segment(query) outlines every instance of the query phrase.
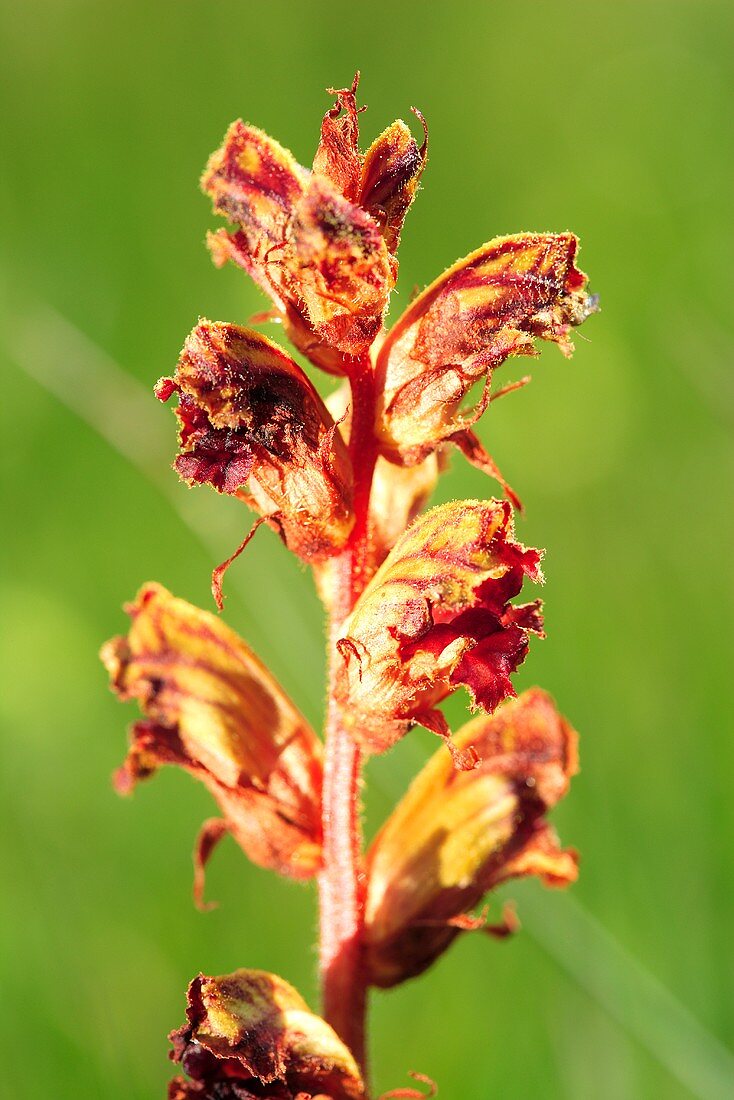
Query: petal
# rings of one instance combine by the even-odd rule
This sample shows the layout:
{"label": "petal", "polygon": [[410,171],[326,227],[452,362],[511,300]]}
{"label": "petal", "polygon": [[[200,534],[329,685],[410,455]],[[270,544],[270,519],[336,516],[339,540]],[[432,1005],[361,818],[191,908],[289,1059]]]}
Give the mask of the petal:
{"label": "petal", "polygon": [[359,203],[374,219],[380,227],[390,253],[394,255],[397,251],[404,219],[417,191],[419,182],[427,159],[427,130],[422,115],[416,112],[424,128],[424,142],[420,148],[403,120],[397,120],[376,139],[366,153],[361,175]]}
{"label": "petal", "polygon": [[401,737],[417,721],[445,736],[445,723],[433,708],[460,684],[467,685],[476,703],[490,710],[513,691],[509,676],[527,655],[528,631],[541,628],[536,609],[515,609],[509,601],[519,592],[525,575],[541,581],[540,553],[514,542],[512,512],[509,502],[460,501],[442,505],[419,517],[399,540],[358,601],[337,642],[344,661],[335,685],[345,721],[365,751],[382,752]]}
{"label": "petal", "polygon": [[535,355],[533,337],[555,341],[567,355],[573,350],[568,333],[597,307],[584,291],[587,278],[574,264],[578,241],[572,234],[522,234],[495,239],[455,264],[419,296],[394,325],[378,353],[377,376],[384,390],[379,425],[384,450],[397,453],[403,461],[415,462],[440,441],[471,425],[486,407],[489,395],[488,387],[473,409],[462,411],[461,406],[473,385],[485,378],[510,355]]}
{"label": "petal", "polygon": [[177,1079],[180,1097],[199,1096],[204,1100],[234,1100],[252,1086],[255,1095],[297,1100],[303,1094],[310,1097],[318,1093],[320,1100],[363,1100],[366,1091],[354,1058],[328,1024],[312,1012],[294,988],[278,976],[263,971],[242,969],[220,977],[198,976],[188,987],[187,1025],[169,1035],[173,1045],[172,1059],[180,1063],[194,1084]]}
{"label": "petal", "polygon": [[359,149],[359,129],[358,116],[360,112],[356,106],[356,94],[360,75],[357,71],[351,89],[328,89],[329,94],[337,96],[335,105],[327,111],[322,121],[320,141],[313,164],[313,171],[327,177],[338,189],[345,198],[353,202],[358,199],[362,159]]}
{"label": "petal", "polygon": [[295,303],[317,338],[345,355],[355,357],[365,353],[380,330],[392,283],[392,275],[386,245],[377,225],[369,215],[345,199],[338,190],[325,176],[313,176],[303,198],[295,209],[282,259],[285,283],[290,301]]}
{"label": "petal", "polygon": [[577,769],[576,734],[557,710],[550,696],[533,688],[489,716],[478,716],[454,736],[461,750],[473,745],[480,762],[472,772],[455,773],[445,753],[437,752],[425,766],[374,841],[369,854],[369,880],[366,921],[367,958],[373,983],[387,987],[423,971],[444,951],[462,929],[478,925],[463,916],[493,887],[511,877],[536,873],[547,885],[565,885],[576,878],[577,856],[570,850],[562,851],[544,816],[565,794]]}
{"label": "petal", "polygon": [[[283,243],[286,228],[294,207],[303,195],[309,173],[298,164],[290,152],[262,131],[239,120],[229,127],[222,146],[211,156],[201,182],[202,188],[212,199],[215,212],[223,215],[238,227],[236,241],[241,263],[246,262],[249,270],[261,285],[278,300],[279,270],[277,264],[270,263],[269,252]],[[224,238],[216,238],[220,245]]]}
{"label": "petal", "polygon": [[163,764],[178,764],[202,780],[216,799],[233,835],[254,862],[300,878],[312,876],[320,866],[320,839],[321,743],[283,691],[245,643],[216,617],[174,597],[160,585],[147,584],[128,609],[132,622],[127,636],[115,638],[104,646],[101,656],[111,676],[111,686],[123,701],[136,699],[148,721],[136,723],[128,759],[117,778],[117,787],[125,793]]}
{"label": "petal", "polygon": [[[276,345],[254,331],[229,324],[201,321],[186,340],[174,377],[159,383],[158,394],[165,401],[174,391],[179,393],[180,451],[175,464],[180,476],[190,484],[208,483],[221,492],[244,497],[262,516],[271,517],[290,549],[306,560],[316,561],[339,551],[347,541],[354,521],[352,509],[352,470],[346,448],[319,395],[300,367]],[[248,484],[249,494],[243,494],[243,485]]]}

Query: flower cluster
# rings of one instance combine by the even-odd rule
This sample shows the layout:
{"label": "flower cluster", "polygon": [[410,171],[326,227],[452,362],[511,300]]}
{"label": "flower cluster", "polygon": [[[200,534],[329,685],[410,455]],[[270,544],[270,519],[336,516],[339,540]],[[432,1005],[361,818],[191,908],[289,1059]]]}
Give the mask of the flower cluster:
{"label": "flower cluster", "polygon": [[[576,879],[577,854],[561,847],[546,815],[566,792],[576,768],[576,735],[547,694],[535,688],[515,698],[512,676],[528,654],[530,635],[544,636],[540,601],[518,602],[525,580],[542,583],[541,552],[516,541],[512,492],[472,428],[494,398],[494,372],[508,357],[535,355],[537,338],[572,353],[571,330],[598,308],[576,263],[577,241],[572,234],[526,233],[493,239],[447,270],[386,330],[383,322],[398,270],[397,252],[404,221],[427,162],[426,122],[420,144],[404,121],[396,121],[360,152],[356,78],[326,113],[311,171],[265,133],[238,120],[208,163],[201,185],[230,226],[209,235],[214,263],[235,262],[271,297],[272,311],[303,361],[343,379],[325,400],[297,360],[253,328],[201,319],[187,338],[174,372],[155,386],[160,400],[177,399],[178,451],[173,466],[188,485],[207,484],[246,503],[311,568],[330,620],[328,713],[323,743],[249,647],[216,617],[150,583],[128,608],[131,628],[101,652],[116,694],[142,708],[115,785],[124,794],[163,765],[176,764],[206,784],[221,813],[204,824],[195,847],[195,898],[203,905],[204,868],[215,844],[228,832],[253,862],[295,879],[319,878],[322,907],[322,975],[327,1021],[311,1012],[294,988],[274,975],[252,970],[195,979],[189,987],[186,1025],[172,1034],[173,1058],[184,1072],[170,1084],[170,1100],[367,1100],[362,1024],[366,989],[395,986],[428,968],[461,932],[478,929],[503,937],[516,926],[511,911],[492,924],[472,911],[495,886],[513,877],[533,875],[553,887]],[[364,853],[358,815],[362,755],[385,752],[419,723],[445,739]],[[453,445],[500,484],[505,499],[456,501],[423,511]],[[453,735],[439,705],[461,686],[477,715]],[[427,1078],[385,1096],[426,1096]],[[213,589],[220,607],[223,566],[213,572]]]}

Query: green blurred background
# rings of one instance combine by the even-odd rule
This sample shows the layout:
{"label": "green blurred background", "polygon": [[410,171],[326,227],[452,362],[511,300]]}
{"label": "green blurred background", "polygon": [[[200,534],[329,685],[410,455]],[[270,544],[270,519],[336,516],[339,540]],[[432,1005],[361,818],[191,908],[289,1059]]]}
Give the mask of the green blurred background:
{"label": "green blurred background", "polygon": [[[2,1095],[17,1098],[155,1098],[168,1078],[166,1031],[181,1022],[188,978],[248,964],[279,971],[315,1002],[314,893],[251,867],[228,840],[210,865],[209,891],[221,908],[201,915],[190,904],[192,839],[212,805],[188,776],[165,772],[127,801],[113,795],[108,775],[122,758],[131,710],[113,701],[97,658],[99,643],[125,625],[120,606],[147,578],[209,608],[209,572],[234,546],[251,519],[238,504],[179,486],[169,467],[175,438],[172,415],[149,395],[199,314],[242,322],[265,302],[237,270],[215,271],[202,243],[215,220],[196,186],[200,170],[230,121],[240,115],[266,129],[309,163],[330,84],[345,85],[360,66],[366,139],[417,104],[431,123],[431,161],[404,235],[396,310],[454,259],[493,235],[524,229],[574,229],[604,311],[582,329],[571,364],[547,347],[529,388],[492,408],[481,435],[527,503],[520,537],[546,547],[548,641],[536,645],[519,681],[550,689],[582,733],[582,772],[555,818],[563,839],[583,852],[582,879],[568,895],[544,891],[534,881],[511,888],[524,928],[510,943],[466,936],[425,978],[373,1000],[375,1085],[396,1088],[413,1068],[435,1077],[446,1100],[724,1097],[732,1095],[733,955],[731,666],[732,400],[731,352],[732,6],[726,2],[369,4],[32,0],[22,6],[6,2],[2,12],[1,263],[3,399],[2,689]],[[229,573],[226,617],[269,663],[312,721],[320,721],[323,697],[322,620],[309,578],[265,531]],[[369,768],[368,819],[374,828],[436,742],[420,730]],[[494,488],[457,457],[438,497],[489,495]]]}

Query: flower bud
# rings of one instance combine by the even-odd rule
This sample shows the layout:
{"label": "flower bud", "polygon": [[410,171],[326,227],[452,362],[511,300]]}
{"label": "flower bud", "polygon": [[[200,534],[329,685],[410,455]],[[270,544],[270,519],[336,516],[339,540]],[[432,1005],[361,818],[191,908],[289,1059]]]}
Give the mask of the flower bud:
{"label": "flower bud", "polygon": [[493,716],[477,716],[454,736],[460,750],[473,746],[480,760],[472,772],[456,773],[445,753],[437,751],[419,774],[372,844],[368,858],[369,879],[366,912],[366,957],[371,983],[389,987],[422,972],[444,951],[463,928],[479,927],[483,922],[463,916],[491,889],[512,876],[538,875],[547,885],[563,886],[577,878],[576,853],[561,849],[544,816],[568,790],[570,778],[577,771],[576,734],[556,709],[551,697],[534,688],[502,706]]}
{"label": "flower bud", "polygon": [[[451,501],[419,517],[398,541],[346,620],[337,644],[344,660],[335,685],[345,724],[366,752],[383,752],[399,739],[413,723],[421,723],[447,739],[449,734],[444,717],[434,707],[461,684],[467,688],[474,704],[491,711],[513,691],[510,676],[528,653],[528,632],[543,633],[538,602],[516,607],[509,602],[520,590],[525,576],[541,581],[540,554],[513,541],[512,509],[507,501]],[[454,753],[460,767],[472,766],[471,754]]]}
{"label": "flower bud", "polygon": [[[275,344],[253,331],[230,324],[201,320],[186,341],[174,377],[159,381],[156,394],[164,401],[177,392],[180,452],[174,466],[188,484],[208,483],[220,492],[242,497],[280,531],[288,547],[307,561],[320,560],[343,549],[355,520],[352,509],[352,470],[346,447],[318,393],[300,367]],[[242,493],[246,483],[250,493]]]}
{"label": "flower bud", "polygon": [[[270,295],[299,348],[317,364],[339,373],[335,355],[354,357],[364,355],[379,331],[394,277],[386,244],[378,224],[356,202],[362,160],[357,148],[357,128],[354,90],[341,92],[338,104],[326,115],[313,175],[299,165],[288,151],[262,132],[239,121],[231,126],[220,149],[211,158],[202,179],[202,188],[212,197],[214,209],[236,225],[235,233],[220,231],[209,238],[216,264],[232,258]],[[342,103],[349,108],[344,118],[338,118]]]}
{"label": "flower bud", "polygon": [[408,126],[401,120],[396,120],[372,144],[365,155],[360,184],[359,204],[375,219],[381,229],[388,249],[392,257],[397,252],[402,228],[407,212],[414,199],[427,158],[427,127],[422,115],[415,111],[424,128],[424,141],[420,149]]}
{"label": "flower bud", "polygon": [[325,1020],[311,1012],[297,991],[280,977],[263,971],[241,969],[220,977],[199,976],[188,986],[187,1025],[169,1035],[173,1045],[172,1060],[181,1064],[189,1080],[178,1076],[169,1087],[169,1100],[238,1100],[258,1096],[275,1100],[364,1100],[365,1087],[353,1056]]}
{"label": "flower bud", "polygon": [[297,302],[317,339],[347,356],[358,357],[367,351],[380,330],[393,280],[387,248],[376,222],[364,211],[344,198],[334,184],[324,176],[314,175],[303,198],[294,210],[282,256],[284,285],[288,288],[289,301]]}
{"label": "flower bud", "polygon": [[[442,440],[461,442],[461,436],[480,416],[489,401],[492,372],[510,355],[535,355],[533,337],[555,341],[566,355],[571,354],[570,328],[581,323],[597,306],[584,290],[588,277],[574,266],[578,240],[571,234],[521,234],[492,240],[448,269],[410,305],[388,333],[377,358],[378,383],[383,395],[377,423],[384,452],[409,465],[421,460]],[[471,388],[484,377],[485,391],[472,409],[461,407]],[[482,465],[486,465],[476,446],[464,449]]]}
{"label": "flower bud", "polygon": [[363,158],[359,149],[359,110],[356,105],[356,96],[360,73],[356,72],[351,88],[339,89],[328,89],[329,94],[336,96],[336,102],[323,117],[319,144],[313,161],[313,171],[328,178],[348,201],[355,202],[359,197],[359,184]]}
{"label": "flower bud", "polygon": [[[321,743],[267,670],[243,642],[220,619],[172,596],[165,588],[153,583],[144,586],[128,609],[132,622],[127,636],[115,638],[103,647],[101,657],[111,676],[111,686],[123,701],[136,699],[148,720],[134,725],[130,751],[115,783],[124,794],[164,764],[176,764],[203,781],[218,803],[226,823],[218,832],[230,831],[253,862],[297,878],[308,878],[319,870],[321,859]],[[218,834],[209,823],[198,848],[204,863]]]}
{"label": "flower bud", "polygon": [[310,174],[297,163],[292,154],[264,132],[239,120],[229,127],[222,145],[210,158],[201,181],[202,188],[211,198],[215,212],[224,216],[237,226],[238,261],[281,308],[283,304],[279,266],[270,262],[270,251],[281,245],[294,207],[302,196]]}

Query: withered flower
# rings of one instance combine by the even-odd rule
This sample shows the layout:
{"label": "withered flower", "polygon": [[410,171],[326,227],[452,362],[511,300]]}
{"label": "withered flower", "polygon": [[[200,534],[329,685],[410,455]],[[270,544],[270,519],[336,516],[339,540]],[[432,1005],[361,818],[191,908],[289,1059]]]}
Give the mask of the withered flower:
{"label": "withered flower", "polygon": [[153,583],[144,586],[128,610],[132,620],[129,633],[105,644],[101,656],[111,676],[111,687],[124,700],[137,700],[147,720],[134,725],[129,753],[115,783],[124,794],[165,764],[177,764],[204,782],[223,811],[223,824],[207,822],[198,850],[203,864],[218,836],[228,830],[255,863],[300,879],[314,875],[321,864],[321,743],[273,678],[242,640],[216,617],[172,596],[164,587]]}
{"label": "withered flower", "polygon": [[351,1053],[325,1021],[311,1012],[299,993],[279,976],[259,970],[240,969],[228,975],[212,977],[199,976],[189,984],[186,1025],[169,1036],[173,1044],[172,1059],[181,1064],[188,1078],[176,1077],[169,1087],[169,1100],[361,1100],[366,1095],[362,1077]]}
{"label": "withered flower", "polygon": [[161,379],[156,390],[162,401],[177,392],[180,452],[174,464],[182,479],[191,484],[210,483],[217,491],[241,497],[279,530],[290,549],[309,562],[336,554],[345,544],[354,523],[352,507],[353,480],[351,464],[343,440],[315,388],[298,365],[275,344],[254,331],[230,324],[201,320],[187,338],[174,377]]}
{"label": "withered flower", "polygon": [[395,257],[403,220],[415,193],[426,158],[426,143],[419,149],[407,126],[399,121],[384,131],[364,156],[360,153],[355,80],[352,88],[335,91],[337,102],[325,115],[312,173],[298,165],[291,153],[260,131],[239,121],[230,126],[222,147],[212,156],[202,179],[202,187],[212,198],[215,211],[227,217],[237,228],[233,234],[220,230],[209,239],[213,257],[218,265],[231,259],[249,273],[270,296],[294,344],[316,364],[335,373],[345,373],[349,359],[364,355],[378,334],[397,269]]}
{"label": "withered flower", "polygon": [[483,927],[483,921],[466,916],[488,891],[509,878],[536,874],[546,885],[563,886],[576,879],[577,859],[575,851],[561,849],[544,815],[566,794],[571,776],[577,771],[576,734],[557,710],[550,696],[533,688],[502,706],[493,716],[478,715],[454,736],[459,749],[474,746],[480,759],[477,768],[468,774],[455,771],[445,753],[438,751],[423,768],[374,841],[368,856],[369,882],[366,915],[366,954],[371,983],[389,987],[423,971],[444,951],[463,928]]}
{"label": "withered flower", "polygon": [[[389,747],[417,722],[448,738],[448,727],[436,704],[462,684],[468,689],[474,704],[491,712],[503,698],[514,693],[510,677],[528,653],[528,632],[543,633],[539,601],[516,607],[509,602],[519,593],[525,576],[541,581],[540,552],[513,542],[512,508],[507,501],[457,501],[439,506],[418,518],[399,540],[358,601],[336,644],[344,660],[335,685],[345,725],[367,752],[381,752]],[[462,767],[472,766],[472,753],[454,750],[455,761]]]}
{"label": "withered flower", "polygon": [[[574,265],[578,242],[573,234],[523,234],[494,239],[452,266],[414,300],[388,333],[377,354],[378,387],[381,392],[377,429],[383,451],[396,461],[411,465],[421,460],[439,443],[450,440],[462,448],[472,461],[496,477],[498,472],[469,429],[488,405],[492,372],[510,355],[535,355],[534,337],[556,342],[566,356],[573,352],[570,331],[596,309],[596,301],[585,293],[587,276]],[[461,408],[472,387],[485,378],[484,391],[472,409]]]}

